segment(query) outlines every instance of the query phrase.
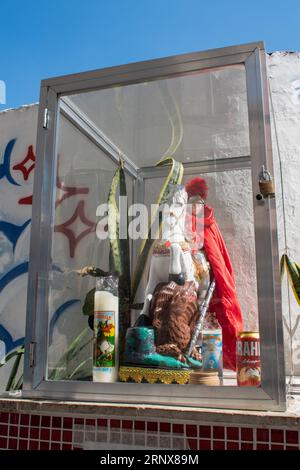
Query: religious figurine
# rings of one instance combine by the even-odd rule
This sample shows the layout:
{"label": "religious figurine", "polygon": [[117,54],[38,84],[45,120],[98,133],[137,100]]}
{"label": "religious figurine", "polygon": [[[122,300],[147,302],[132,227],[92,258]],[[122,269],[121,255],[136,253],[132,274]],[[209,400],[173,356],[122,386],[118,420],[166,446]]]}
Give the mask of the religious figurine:
{"label": "religious figurine", "polygon": [[146,317],[149,317],[149,306],[153,296],[154,291],[157,285],[162,282],[174,281],[181,286],[186,281],[192,281],[196,283],[195,274],[195,269],[191,253],[190,247],[185,237],[185,220],[186,214],[187,194],[183,186],[177,184],[169,200],[169,205],[164,212],[163,221],[163,239],[155,242],[149,270],[149,277],[145,292],[145,300],[143,308],[135,326],[140,326],[144,324],[150,324]]}
{"label": "religious figurine", "polygon": [[[196,322],[199,316],[199,309],[198,294],[201,277],[197,274],[190,246],[186,239],[186,229],[185,224],[187,204],[187,194],[183,186],[178,185],[174,189],[169,201],[169,210],[163,218],[163,239],[155,243],[150,265],[149,278],[145,294],[145,301],[143,309],[136,323],[134,328],[152,326],[155,331],[155,345],[157,354],[168,357],[172,357],[183,364],[195,367],[201,366],[201,357],[199,352],[194,346],[187,356]],[[129,332],[129,336],[133,336],[133,332]],[[139,335],[138,330],[134,334]]]}

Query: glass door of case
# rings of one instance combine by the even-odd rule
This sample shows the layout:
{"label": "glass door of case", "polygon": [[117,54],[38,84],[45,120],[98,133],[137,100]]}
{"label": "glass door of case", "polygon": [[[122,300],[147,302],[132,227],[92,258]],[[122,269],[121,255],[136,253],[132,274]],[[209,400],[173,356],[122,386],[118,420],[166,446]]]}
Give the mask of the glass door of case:
{"label": "glass door of case", "polygon": [[262,195],[260,183],[272,184],[272,160],[263,44],[258,43],[46,80],[42,83],[38,137],[39,166],[36,175],[33,207],[36,218],[33,222],[27,320],[24,394],[96,400],[177,404],[223,407],[225,399],[228,407],[271,409],[284,409],[283,345],[278,274],[277,234],[274,195],[271,190]]}

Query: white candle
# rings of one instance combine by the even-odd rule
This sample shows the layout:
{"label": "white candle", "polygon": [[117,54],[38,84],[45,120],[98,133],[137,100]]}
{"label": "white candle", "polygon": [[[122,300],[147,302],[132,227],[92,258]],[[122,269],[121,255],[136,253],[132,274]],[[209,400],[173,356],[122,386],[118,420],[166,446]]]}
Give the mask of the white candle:
{"label": "white candle", "polygon": [[107,291],[97,291],[96,289],[94,303],[94,332],[95,336],[94,349],[93,372],[93,382],[113,382],[117,381],[118,377],[119,360],[118,335],[119,320],[118,317],[118,297]]}

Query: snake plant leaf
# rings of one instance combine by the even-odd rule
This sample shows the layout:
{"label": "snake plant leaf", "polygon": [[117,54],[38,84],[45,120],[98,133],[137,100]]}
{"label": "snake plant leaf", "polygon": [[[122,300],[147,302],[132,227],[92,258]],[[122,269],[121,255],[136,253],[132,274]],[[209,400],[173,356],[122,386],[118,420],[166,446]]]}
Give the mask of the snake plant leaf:
{"label": "snake plant leaf", "polygon": [[17,350],[13,351],[5,356],[3,359],[0,363],[0,367],[4,366],[9,360],[16,356],[24,354],[24,345],[23,345]]}
{"label": "snake plant leaf", "polygon": [[[174,186],[182,182],[183,174],[183,167],[182,163],[177,161],[171,157],[165,157],[156,164],[157,167],[159,167],[171,165],[171,168],[166,178],[162,187],[156,203],[158,207],[167,200],[168,197]],[[158,216],[159,208],[153,214],[153,221],[152,225],[150,225],[147,238],[142,242],[136,268],[134,274],[132,290],[132,300],[134,301],[135,297],[148,257],[150,251],[154,241],[155,237],[153,238],[151,237],[154,221]],[[161,220],[158,225],[158,231],[161,224]]]}
{"label": "snake plant leaf", "polygon": [[[108,197],[108,232],[110,247],[110,271],[114,272],[119,276],[120,315],[120,330],[127,329],[130,325],[130,291],[131,287],[130,268],[130,249],[128,237],[120,240],[119,233],[120,215],[117,200],[117,193],[121,196],[127,197],[126,180],[123,162],[121,161],[113,177]],[[94,314],[94,299],[95,289],[92,289],[87,293],[83,307],[83,314],[89,316]],[[96,275],[105,275],[104,271],[99,274],[100,270],[95,268],[95,274],[89,271],[89,274]],[[128,219],[125,220],[126,227],[128,227]],[[128,210],[124,217],[127,217]]]}
{"label": "snake plant leaf", "polygon": [[77,378],[84,378],[88,377],[92,375],[93,362],[92,357],[89,357],[83,361],[74,369],[72,373],[69,374],[68,379],[72,379],[74,380]]}
{"label": "snake plant leaf", "polygon": [[18,372],[20,364],[24,351],[19,351],[17,355],[16,356],[10,375],[5,389],[7,391],[11,390],[15,390],[16,384],[16,379]]}
{"label": "snake plant leaf", "polygon": [[296,300],[299,306],[300,304],[300,269],[299,265],[295,263],[285,254],[281,257],[280,268],[281,280],[282,280],[284,272],[284,267],[287,273],[289,282],[291,286]]}
{"label": "snake plant leaf", "polygon": [[[111,186],[108,197],[108,231],[111,253],[112,265],[110,270],[117,273],[120,278],[126,279],[126,290],[130,290],[130,260],[129,256],[130,250],[128,237],[120,239],[120,215],[117,200],[118,189],[120,197],[127,197],[126,181],[123,161],[121,160],[112,180]],[[125,215],[126,219],[126,227],[128,227],[127,210]]]}
{"label": "snake plant leaf", "polygon": [[[120,238],[120,248],[121,270],[119,284],[120,285],[126,300],[129,304],[130,300],[131,281],[130,258],[130,243],[129,238],[127,235],[126,238]],[[122,161],[121,163],[120,170],[120,197],[127,197],[127,192],[125,174]],[[126,211],[123,217],[126,217],[126,222],[127,234],[128,236],[128,208],[126,205]]]}
{"label": "snake plant leaf", "polygon": [[281,282],[282,282],[284,274],[285,268],[285,255],[282,255],[280,261],[280,276]]}
{"label": "snake plant leaf", "polygon": [[[120,360],[122,361],[125,345],[125,339],[127,330],[131,325],[131,311],[130,307],[131,301],[131,285],[130,250],[130,241],[128,235],[128,208],[126,205],[126,211],[124,207],[124,212],[123,216],[126,217],[125,223],[127,236],[124,238],[120,238],[119,243],[120,253],[121,272],[119,278],[119,342]],[[122,161],[121,160],[120,169],[120,184],[119,193],[121,197],[127,197],[127,192],[125,174]]]}
{"label": "snake plant leaf", "polygon": [[167,83],[164,81],[157,81],[160,93],[162,103],[167,115],[169,121],[171,126],[171,132],[172,132],[170,145],[164,154],[162,158],[173,156],[176,151],[180,145],[182,141],[183,135],[183,125],[181,116],[178,104],[175,99],[170,90]]}
{"label": "snake plant leaf", "polygon": [[20,377],[14,386],[13,390],[18,391],[16,390],[21,390],[23,386],[23,372]]}
{"label": "snake plant leaf", "polygon": [[70,364],[70,361],[74,360],[79,353],[87,346],[92,342],[93,338],[91,335],[91,330],[87,327],[74,339],[68,347],[65,353],[61,357],[57,363],[54,369],[50,372],[49,377],[50,380],[64,380],[67,376],[66,370],[66,365]]}
{"label": "snake plant leaf", "polygon": [[18,390],[17,386],[19,383],[21,378],[23,383],[23,376],[22,374],[16,385],[16,379],[18,372],[21,360],[24,353],[24,345],[20,346],[17,350],[13,351],[5,356],[3,360],[0,363],[0,367],[4,366],[8,362],[15,357],[15,360],[11,371],[5,388],[6,391],[13,390]]}
{"label": "snake plant leaf", "polygon": [[95,288],[92,288],[87,294],[85,298],[84,304],[82,310],[83,314],[89,316],[94,314],[94,304]]}
{"label": "snake plant leaf", "polygon": [[121,163],[117,169],[113,177],[108,197],[108,234],[110,246],[110,261],[112,262],[112,266],[110,266],[110,270],[116,272],[119,276],[122,272],[122,269],[120,253],[119,225],[119,210],[117,204],[117,193],[120,183]]}
{"label": "snake plant leaf", "polygon": [[[126,286],[126,291],[130,291],[130,249],[128,237],[124,238],[120,238],[120,214],[117,202],[117,194],[119,189],[119,197],[127,197],[126,181],[123,161],[121,160],[119,165],[114,175],[111,186],[108,198],[108,232],[111,251],[112,264],[111,271],[117,273],[122,282],[122,277],[124,280],[124,289]],[[124,213],[126,227],[128,227],[128,213],[127,209],[125,215]]]}
{"label": "snake plant leaf", "polygon": [[294,264],[296,269],[298,273],[298,277],[300,278],[300,266],[295,262]]}
{"label": "snake plant leaf", "polygon": [[[108,197],[108,233],[111,251],[110,254],[110,262],[111,268],[110,273],[114,272],[119,275],[122,273],[122,268],[120,252],[119,225],[119,210],[117,204],[117,192],[119,188],[120,195],[126,195],[125,175],[121,161],[113,177]],[[96,277],[109,275],[110,274],[96,267],[91,267],[87,270],[87,274]]]}
{"label": "snake plant leaf", "polygon": [[[110,256],[111,264],[110,268],[119,276],[119,308],[120,312],[119,321],[119,333],[120,355],[122,355],[124,347],[126,331],[130,326],[130,313],[131,291],[130,260],[130,249],[128,236],[125,238],[120,238],[120,214],[117,202],[117,191],[121,197],[127,197],[126,180],[123,161],[121,160],[113,178],[108,198],[108,230],[110,246]],[[126,226],[128,229],[128,211],[126,206],[125,217]]]}

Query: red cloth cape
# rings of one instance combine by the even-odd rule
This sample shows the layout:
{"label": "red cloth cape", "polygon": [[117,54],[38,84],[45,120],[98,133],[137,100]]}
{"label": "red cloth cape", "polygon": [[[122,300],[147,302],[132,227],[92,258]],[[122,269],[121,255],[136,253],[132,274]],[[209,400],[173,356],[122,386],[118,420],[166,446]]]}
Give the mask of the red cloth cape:
{"label": "red cloth cape", "polygon": [[[210,312],[215,312],[218,320],[222,328],[223,342],[223,360],[224,368],[236,370],[236,340],[238,332],[243,330],[243,323],[242,314],[237,296],[236,290],[234,273],[227,249],[219,228],[215,220],[212,208],[204,204],[204,218],[202,228],[204,224],[204,249],[212,270],[216,283],[215,290],[209,308]],[[201,238],[200,234],[195,234],[195,242]],[[201,227],[200,220],[198,226],[197,220],[197,226]]]}

